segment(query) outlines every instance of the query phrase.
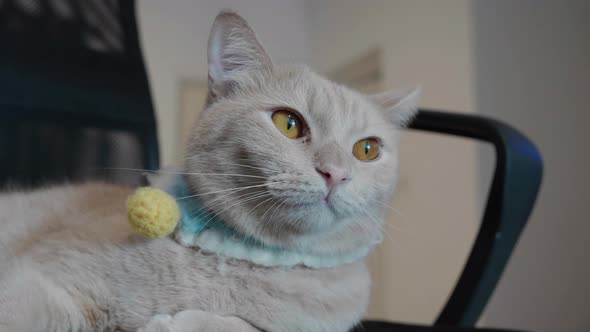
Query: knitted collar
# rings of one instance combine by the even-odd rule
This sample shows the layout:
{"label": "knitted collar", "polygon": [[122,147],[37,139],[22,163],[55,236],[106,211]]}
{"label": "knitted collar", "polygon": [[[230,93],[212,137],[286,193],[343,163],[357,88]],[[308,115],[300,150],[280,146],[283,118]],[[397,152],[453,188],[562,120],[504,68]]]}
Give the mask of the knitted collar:
{"label": "knitted collar", "polygon": [[255,239],[239,233],[225,223],[204,207],[197,197],[183,198],[192,195],[183,175],[175,175],[175,180],[162,188],[176,198],[181,211],[181,219],[175,231],[175,238],[182,246],[193,247],[225,257],[248,261],[258,265],[272,267],[280,266],[287,267],[301,265],[311,268],[327,268],[355,262],[365,257],[371,250],[370,246],[359,248],[346,254],[334,255],[317,255],[301,252],[293,249],[266,245],[261,243]]}

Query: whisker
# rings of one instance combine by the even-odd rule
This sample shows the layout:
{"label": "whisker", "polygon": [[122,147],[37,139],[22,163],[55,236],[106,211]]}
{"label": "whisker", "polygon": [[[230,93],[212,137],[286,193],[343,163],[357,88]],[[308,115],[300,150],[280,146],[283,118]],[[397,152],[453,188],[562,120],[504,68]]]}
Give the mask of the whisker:
{"label": "whisker", "polygon": [[230,164],[224,163],[223,166],[233,166],[244,167],[253,169],[266,171],[271,172],[279,173],[279,171],[267,168],[242,164]]}
{"label": "whisker", "polygon": [[[264,220],[264,216],[277,204],[284,195],[286,193],[283,193],[275,197],[278,199],[268,208],[260,218],[261,221]],[[282,201],[284,202],[288,199],[286,198]]]}
{"label": "whisker", "polygon": [[[373,222],[375,222],[381,230],[391,241],[393,243],[400,248],[397,240],[396,242],[388,229],[389,228],[393,228],[393,229],[396,233],[400,233],[407,234],[402,228],[398,227],[390,222],[385,222],[388,220],[384,219],[384,223],[379,223],[379,221],[375,218],[379,218],[373,214],[370,210],[368,206],[369,205],[361,204],[361,208],[363,209],[365,213],[372,216],[371,218]],[[384,215],[383,218],[385,218],[386,217]]]}
{"label": "whisker", "polygon": [[[227,202],[222,199],[224,198],[234,193],[235,192],[231,192],[214,199],[203,206],[206,210],[198,215],[197,216],[198,218],[204,216],[211,215],[209,214],[213,213],[212,209],[217,207],[226,203]],[[258,192],[252,193],[248,192],[239,195],[235,198],[240,202],[242,198],[251,197],[262,194],[267,192]]]}
{"label": "whisker", "polygon": [[372,232],[367,228],[365,226],[360,219],[361,216],[359,215],[358,214],[357,218],[352,218],[353,221],[367,234],[372,237],[374,237],[378,236],[378,233]]}
{"label": "whisker", "polygon": [[394,241],[394,240],[392,236],[388,231],[383,224],[379,222],[378,217],[371,213],[367,207],[361,204],[361,208],[362,208],[364,212],[377,227],[379,227],[380,231],[384,233],[393,243]]}
{"label": "whisker", "polygon": [[[390,227],[394,227],[394,230],[398,232],[404,232],[403,228],[397,227],[391,223],[388,223],[385,215],[380,218],[383,219],[385,225],[386,224],[390,226]],[[372,213],[367,205],[363,205],[363,206],[366,211],[366,212],[374,216],[372,217],[379,218]]]}
{"label": "whisker", "polygon": [[391,206],[379,200],[375,199],[375,201],[390,209],[396,214],[399,216],[404,216],[401,213]]}
{"label": "whisker", "polygon": [[[358,217],[353,219],[357,224],[360,227],[370,236],[375,237],[379,237],[379,230],[377,231],[369,231],[369,229],[363,224],[364,218],[361,220],[362,217],[365,217],[359,213],[355,213],[357,212],[353,213]],[[376,225],[380,226],[377,221],[376,223],[375,221]],[[384,229],[380,228],[380,231],[383,232],[383,230]],[[366,213],[368,211],[362,211]]]}
{"label": "whisker", "polygon": [[276,207],[272,214],[268,219],[270,221],[272,221],[277,212],[279,212],[283,205],[288,201],[288,197],[285,197],[281,203]]}
{"label": "whisker", "polygon": [[[263,221],[266,214],[268,212],[275,206],[277,202],[279,202],[283,194],[274,197],[276,200],[264,213],[259,219],[261,222],[255,224],[254,227],[254,233],[259,234],[263,234],[259,228],[263,230],[264,230],[265,226],[265,223],[261,221]],[[256,239],[255,240],[255,244],[260,246],[263,247],[264,245],[260,240]],[[287,200],[286,198],[283,200],[283,204]]]}
{"label": "whisker", "polygon": [[272,184],[277,184],[283,182],[281,181],[273,181],[275,182],[270,182],[256,185],[252,185],[243,187],[239,187],[226,189],[216,191],[205,193],[190,195],[177,198],[175,199],[177,200],[181,200],[196,197],[208,195],[225,192],[231,191],[232,193],[248,189],[262,187]]}
{"label": "whisker", "polygon": [[211,209],[218,206],[222,206],[225,202],[219,202],[208,209],[200,213],[196,218],[201,218],[210,217],[206,221],[203,227],[206,227],[209,223],[213,219],[229,209],[234,206],[251,199],[254,199],[265,196],[265,193],[248,193],[240,196],[240,198],[233,204],[217,212],[216,212]]}
{"label": "whisker", "polygon": [[248,211],[246,214],[247,215],[253,211],[261,205],[265,203],[265,202],[269,202],[269,200],[273,200],[273,199],[277,198],[277,196],[273,196],[269,199],[267,199],[261,202]]}
{"label": "whisker", "polygon": [[206,227],[210,221],[214,219],[217,216],[231,208],[235,206],[251,200],[254,200],[263,197],[267,195],[270,195],[270,193],[265,192],[263,193],[259,193],[244,199],[240,200],[239,200],[233,204],[216,213],[215,213],[205,222],[204,227]]}
{"label": "whisker", "polygon": [[[215,165],[224,166],[234,166],[243,167],[260,170],[271,172],[280,173],[280,171],[267,168],[249,165],[236,163],[224,163],[222,164],[217,164]],[[190,159],[193,157],[190,157],[186,159]]]}
{"label": "whisker", "polygon": [[242,177],[257,178],[266,179],[266,177],[253,175],[238,174],[216,173],[202,173],[180,172],[171,171],[155,170],[141,169],[129,168],[103,168],[113,170],[130,171],[136,171],[156,173],[170,174],[191,175],[195,175],[218,176],[229,176]]}
{"label": "whisker", "polygon": [[[373,213],[371,211],[366,201],[361,197],[357,195],[356,196],[355,201],[359,206],[366,217],[369,217],[369,220],[375,224],[379,228],[382,233],[386,235],[389,239],[393,241],[391,234],[387,231],[383,225],[383,223],[379,221],[380,218]],[[352,206],[351,202],[343,201],[346,203],[350,206]],[[360,218],[362,215],[355,213]],[[362,226],[362,222],[360,225]]]}
{"label": "whisker", "polygon": [[[375,232],[370,232],[368,228],[366,228],[360,219],[363,217],[361,214],[355,211],[355,206],[353,206],[353,204],[346,200],[341,200],[347,205],[352,208],[352,212],[356,218],[353,217],[352,219],[364,232],[370,236],[375,236],[380,234],[375,234]],[[361,200],[359,196],[356,200],[360,203]],[[360,208],[363,208],[362,204]]]}
{"label": "whisker", "polygon": [[[274,160],[274,161],[283,165],[287,165],[288,166],[292,165],[305,166],[311,167],[313,165],[310,163],[301,163],[289,160],[277,159]],[[251,161],[251,159],[245,158],[237,158],[239,159],[234,159],[236,160]]]}

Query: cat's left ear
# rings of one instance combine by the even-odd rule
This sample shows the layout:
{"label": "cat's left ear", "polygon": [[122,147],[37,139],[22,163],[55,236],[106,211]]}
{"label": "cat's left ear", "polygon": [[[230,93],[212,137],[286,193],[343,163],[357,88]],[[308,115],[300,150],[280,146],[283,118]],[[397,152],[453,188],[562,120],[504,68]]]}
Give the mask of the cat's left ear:
{"label": "cat's left ear", "polygon": [[236,13],[225,9],[216,18],[210,33],[208,45],[209,92],[210,102],[227,94],[240,87],[246,81],[245,77],[272,70],[273,65],[270,57],[267,53],[253,30],[243,18]]}
{"label": "cat's left ear", "polygon": [[411,89],[397,89],[374,95],[368,97],[377,105],[384,110],[392,122],[401,127],[407,126],[416,114],[418,109],[418,103],[421,92],[421,86]]}

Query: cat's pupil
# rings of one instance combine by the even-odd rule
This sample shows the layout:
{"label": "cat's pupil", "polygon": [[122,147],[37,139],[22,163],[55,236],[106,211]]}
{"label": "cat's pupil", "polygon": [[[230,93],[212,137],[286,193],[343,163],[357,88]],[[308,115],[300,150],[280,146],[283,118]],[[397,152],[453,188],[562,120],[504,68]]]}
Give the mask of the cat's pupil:
{"label": "cat's pupil", "polygon": [[287,124],[287,130],[290,130],[295,124],[295,120],[292,118],[290,118]]}
{"label": "cat's pupil", "polygon": [[367,155],[369,154],[371,147],[370,143],[368,141],[366,142],[365,143],[365,148],[364,146],[365,154]]}

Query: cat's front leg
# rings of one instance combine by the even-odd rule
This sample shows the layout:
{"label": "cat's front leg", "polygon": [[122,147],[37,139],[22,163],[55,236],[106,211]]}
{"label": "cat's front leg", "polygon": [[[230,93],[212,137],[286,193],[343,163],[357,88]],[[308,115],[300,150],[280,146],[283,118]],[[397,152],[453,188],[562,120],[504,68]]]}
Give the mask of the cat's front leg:
{"label": "cat's front leg", "polygon": [[235,316],[223,316],[199,310],[187,310],[179,313],[174,316],[164,315],[160,315],[154,316],[146,326],[136,332],[233,332],[237,331],[244,332],[261,332],[245,321]]}
{"label": "cat's front leg", "polygon": [[0,332],[19,332],[42,331],[52,332],[71,331],[87,331],[91,329],[86,323],[84,317],[70,294],[39,272],[34,267],[24,264],[13,264],[4,271],[0,277]]}

